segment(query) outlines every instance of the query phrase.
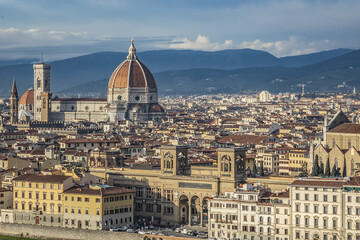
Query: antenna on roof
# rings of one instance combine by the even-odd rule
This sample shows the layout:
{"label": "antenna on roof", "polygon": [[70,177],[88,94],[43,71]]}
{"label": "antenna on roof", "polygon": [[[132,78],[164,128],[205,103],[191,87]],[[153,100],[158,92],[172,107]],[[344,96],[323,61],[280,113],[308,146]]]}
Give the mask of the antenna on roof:
{"label": "antenna on roof", "polygon": [[43,63],[43,52],[41,52],[41,63]]}

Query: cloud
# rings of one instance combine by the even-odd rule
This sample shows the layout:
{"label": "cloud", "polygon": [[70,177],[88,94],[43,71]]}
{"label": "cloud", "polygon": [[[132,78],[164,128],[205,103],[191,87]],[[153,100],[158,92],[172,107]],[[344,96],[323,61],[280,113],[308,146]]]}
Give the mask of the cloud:
{"label": "cloud", "polygon": [[299,37],[295,36],[291,36],[286,40],[282,40],[265,42],[259,39],[252,41],[245,41],[238,45],[238,48],[248,48],[267,51],[279,57],[297,55],[306,54],[324,50],[334,49],[334,43],[326,39],[318,41],[307,41]]}
{"label": "cloud", "polygon": [[202,35],[199,34],[196,39],[196,40],[192,41],[187,38],[177,39],[172,40],[168,45],[167,48],[174,49],[182,49],[203,50],[207,50],[211,51],[218,50],[227,49],[231,48],[233,44],[233,40],[227,40],[223,43],[215,42],[211,42],[209,38],[209,37]]}
{"label": "cloud", "polygon": [[70,32],[54,30],[48,30],[32,28],[24,30],[19,29],[15,28],[8,28],[6,29],[0,29],[0,45],[0,49],[5,49],[19,47],[38,47],[46,45],[61,45],[73,43],[77,41],[85,41],[87,36],[87,32]]}

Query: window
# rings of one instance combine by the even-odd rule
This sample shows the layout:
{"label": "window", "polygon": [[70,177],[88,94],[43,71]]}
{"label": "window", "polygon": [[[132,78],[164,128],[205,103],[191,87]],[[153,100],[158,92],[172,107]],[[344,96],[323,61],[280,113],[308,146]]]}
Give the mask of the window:
{"label": "window", "polygon": [[305,194],[305,200],[309,200],[309,194]]}
{"label": "window", "polygon": [[295,208],[296,206],[296,210],[294,211],[299,212],[300,212],[300,204],[296,204]]}
{"label": "window", "polygon": [[328,208],[329,207],[325,206],[323,208],[323,213],[326,214],[327,214],[327,210]]}
{"label": "window", "polygon": [[100,202],[100,198],[96,198],[96,201],[97,203]]}
{"label": "window", "polygon": [[314,219],[314,227],[318,227],[318,218],[316,216]]}
{"label": "window", "polygon": [[333,206],[333,214],[337,214],[337,207],[335,206]]}
{"label": "window", "polygon": [[327,195],[324,195],[323,197],[323,201],[326,202],[327,202]]}
{"label": "window", "polygon": [[296,193],[296,200],[300,200],[300,194],[298,193]]}
{"label": "window", "polygon": [[316,205],[314,205],[314,213],[318,213],[318,206]]}
{"label": "window", "polygon": [[333,198],[333,202],[337,202],[337,196],[334,195]]}
{"label": "window", "polygon": [[337,228],[337,219],[333,219],[333,227],[334,229]]}
{"label": "window", "polygon": [[89,202],[89,198],[85,198],[84,200],[85,202]]}

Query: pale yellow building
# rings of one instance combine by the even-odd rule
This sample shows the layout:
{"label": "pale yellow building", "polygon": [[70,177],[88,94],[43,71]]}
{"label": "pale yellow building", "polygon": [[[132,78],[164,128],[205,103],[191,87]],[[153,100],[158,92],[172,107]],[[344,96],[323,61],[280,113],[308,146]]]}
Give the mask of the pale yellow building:
{"label": "pale yellow building", "polygon": [[26,174],[13,179],[13,196],[14,222],[17,223],[31,224],[51,226],[62,226],[63,219],[62,218],[63,204],[62,195],[63,191],[68,189],[73,186],[72,178],[68,176],[53,175]]}
{"label": "pale yellow building", "polygon": [[63,194],[64,198],[64,227],[73,228],[99,230],[107,230],[111,228],[116,228],[128,225],[133,225],[134,221],[133,212],[134,208],[133,204],[134,200],[134,192],[128,189],[116,187],[111,187],[107,185],[91,185],[89,186],[75,186],[67,190]]}

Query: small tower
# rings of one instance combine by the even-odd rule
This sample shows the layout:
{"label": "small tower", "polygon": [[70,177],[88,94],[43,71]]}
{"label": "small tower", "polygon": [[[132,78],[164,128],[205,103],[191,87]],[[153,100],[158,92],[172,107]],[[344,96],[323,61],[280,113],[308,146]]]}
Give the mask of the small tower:
{"label": "small tower", "polygon": [[18,103],[19,99],[18,98],[18,94],[15,80],[14,78],[13,82],[11,94],[10,99],[10,120],[11,124],[16,124],[18,121]]}
{"label": "small tower", "polygon": [[356,88],[354,86],[353,91],[353,95],[356,95]]}
{"label": "small tower", "polygon": [[188,159],[188,147],[186,146],[162,146],[161,149],[161,169],[162,173],[166,174],[177,175],[186,175],[189,168]]}
{"label": "small tower", "polygon": [[[42,62],[41,63],[35,64],[33,65],[34,73],[34,120],[39,121],[49,121],[41,118],[45,115],[41,113],[44,108],[44,98],[42,97],[43,93],[50,93],[50,64],[46,64]],[[48,96],[46,97],[48,97],[52,96],[48,94]],[[51,106],[48,103],[47,106]],[[44,114],[48,116],[48,113]]]}

